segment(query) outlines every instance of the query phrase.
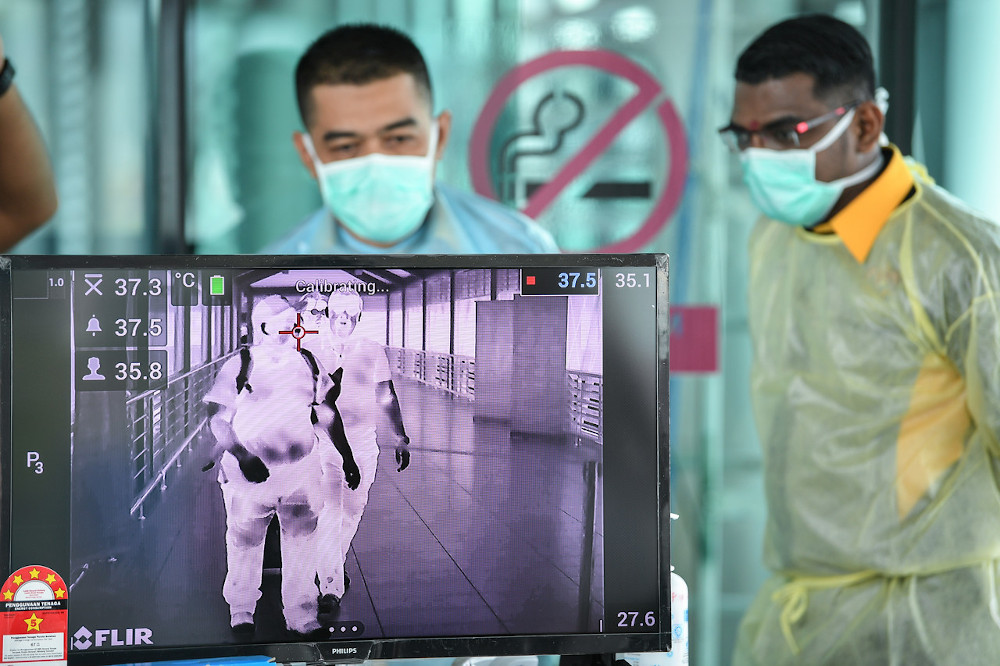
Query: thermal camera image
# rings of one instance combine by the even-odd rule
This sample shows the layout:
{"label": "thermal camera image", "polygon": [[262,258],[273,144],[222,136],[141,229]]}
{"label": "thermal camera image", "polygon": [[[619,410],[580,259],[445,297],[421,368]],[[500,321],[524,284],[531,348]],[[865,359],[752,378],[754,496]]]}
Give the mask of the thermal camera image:
{"label": "thermal camera image", "polygon": [[130,641],[165,646],[284,641],[307,636],[329,640],[596,632],[604,615],[602,500],[602,295],[521,295],[518,269],[303,269],[212,271],[187,278],[163,270],[101,276],[102,288],[124,279],[126,293],[114,302],[85,291],[98,277],[76,279],[71,485],[72,506],[70,644],[76,651]]}

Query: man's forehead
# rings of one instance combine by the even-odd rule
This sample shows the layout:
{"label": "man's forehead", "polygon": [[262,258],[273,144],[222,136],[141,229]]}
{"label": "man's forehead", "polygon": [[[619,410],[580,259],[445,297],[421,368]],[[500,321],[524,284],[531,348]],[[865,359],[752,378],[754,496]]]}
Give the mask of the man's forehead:
{"label": "man's forehead", "polygon": [[767,79],[759,83],[737,82],[734,97],[732,121],[748,129],[757,129],[778,119],[794,117],[802,119],[825,112],[827,104],[814,96],[814,77],[804,73],[795,73],[784,77]]}
{"label": "man's forehead", "polygon": [[313,129],[323,132],[373,133],[409,118],[416,120],[418,126],[430,126],[431,112],[429,101],[412,75],[405,73],[400,73],[384,79],[379,79],[363,84],[318,84],[311,89]]}
{"label": "man's forehead", "polygon": [[334,292],[330,297],[328,303],[331,310],[337,312],[341,312],[345,311],[350,312],[360,311],[362,307],[362,298],[354,292]]}

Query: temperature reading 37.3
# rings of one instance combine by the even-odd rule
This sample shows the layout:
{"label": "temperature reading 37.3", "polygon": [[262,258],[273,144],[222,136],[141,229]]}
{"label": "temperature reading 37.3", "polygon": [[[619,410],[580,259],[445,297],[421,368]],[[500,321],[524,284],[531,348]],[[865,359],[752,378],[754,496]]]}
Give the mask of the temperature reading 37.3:
{"label": "temperature reading 37.3", "polygon": [[144,284],[144,280],[136,277],[131,277],[127,278],[118,278],[114,279],[114,294],[118,296],[131,296],[142,295],[157,296],[161,294],[163,285],[159,278],[149,278],[148,283]]}

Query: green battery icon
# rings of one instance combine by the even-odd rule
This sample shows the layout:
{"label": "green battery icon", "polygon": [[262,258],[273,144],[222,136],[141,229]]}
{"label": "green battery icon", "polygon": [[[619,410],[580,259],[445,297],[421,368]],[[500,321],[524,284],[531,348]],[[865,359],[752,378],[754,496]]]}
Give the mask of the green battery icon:
{"label": "green battery icon", "polygon": [[225,278],[221,275],[213,275],[210,279],[210,296],[221,296],[225,295]]}

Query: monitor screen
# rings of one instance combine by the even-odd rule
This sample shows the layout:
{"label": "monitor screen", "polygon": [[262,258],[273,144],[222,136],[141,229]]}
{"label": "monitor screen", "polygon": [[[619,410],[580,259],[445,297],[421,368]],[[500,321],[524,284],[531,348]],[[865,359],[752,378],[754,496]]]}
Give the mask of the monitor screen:
{"label": "monitor screen", "polygon": [[0,257],[0,460],[2,464],[3,662],[98,664],[266,654],[281,661],[344,662],[370,658],[623,652],[669,650],[668,351],[667,259],[664,255],[298,257],[252,256]]}

